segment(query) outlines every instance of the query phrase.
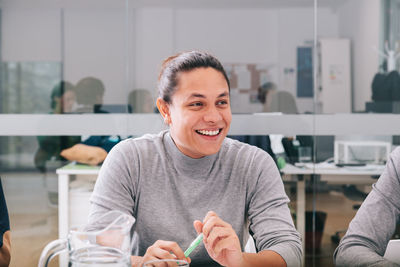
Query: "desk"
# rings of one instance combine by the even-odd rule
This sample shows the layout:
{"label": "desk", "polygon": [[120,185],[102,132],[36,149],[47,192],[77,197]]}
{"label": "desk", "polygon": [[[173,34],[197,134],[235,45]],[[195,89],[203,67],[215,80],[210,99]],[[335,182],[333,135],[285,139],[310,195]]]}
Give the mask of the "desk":
{"label": "desk", "polygon": [[376,165],[369,165],[362,167],[338,167],[333,164],[327,163],[319,163],[315,164],[309,163],[311,164],[306,164],[302,167],[298,167],[291,164],[286,164],[284,168],[281,170],[283,181],[295,181],[297,185],[297,196],[296,219],[297,217],[296,227],[302,238],[303,250],[305,253],[305,208],[306,204],[305,193],[305,181],[307,177],[311,177],[313,175],[319,175],[322,181],[334,184],[371,184],[377,181],[373,178],[380,175],[384,171],[384,166]]}
{"label": "desk", "polygon": [[[56,170],[58,177],[58,209],[59,231],[59,238],[67,238],[69,229],[69,185],[71,178],[77,175],[88,175],[92,176],[94,175],[98,175],[100,168],[99,166],[91,166],[73,163],[71,163]],[[68,254],[64,253],[60,255],[60,267],[68,267]]]}

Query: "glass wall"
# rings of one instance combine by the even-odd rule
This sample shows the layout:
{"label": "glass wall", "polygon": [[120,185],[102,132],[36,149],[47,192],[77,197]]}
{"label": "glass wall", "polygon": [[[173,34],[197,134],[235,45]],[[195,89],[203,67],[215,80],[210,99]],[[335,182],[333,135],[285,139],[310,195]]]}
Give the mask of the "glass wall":
{"label": "glass wall", "polygon": [[[163,59],[180,51],[199,50],[211,52],[220,59],[227,71],[230,80],[233,117],[230,136],[264,149],[272,155],[280,169],[295,223],[304,240],[305,266],[333,266],[333,252],[360,204],[381,172],[389,151],[399,144],[398,108],[397,89],[389,86],[391,77],[398,75],[398,58],[392,56],[398,45],[398,0],[348,0],[188,1],[143,1],[123,0],[57,1],[9,1],[0,2],[0,60],[0,123],[0,173],[7,200],[12,231],[12,266],[36,266],[40,252],[46,243],[64,234],[58,211],[66,208],[60,202],[57,169],[73,161],[89,162],[74,145],[81,143],[104,149],[95,152],[95,164],[100,163],[114,144],[123,139],[148,133],[156,133],[165,128],[155,108],[157,75]],[[88,176],[75,173],[69,177],[67,202],[71,209],[66,212],[69,225],[81,223],[87,211],[85,204],[78,210],[74,204],[80,191],[90,195],[98,169]]]}

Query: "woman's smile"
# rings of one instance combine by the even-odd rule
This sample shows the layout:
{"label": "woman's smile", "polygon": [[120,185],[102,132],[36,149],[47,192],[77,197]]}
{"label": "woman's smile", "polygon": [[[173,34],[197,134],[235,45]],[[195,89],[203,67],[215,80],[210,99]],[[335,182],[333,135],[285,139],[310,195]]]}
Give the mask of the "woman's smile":
{"label": "woman's smile", "polygon": [[196,134],[197,133],[203,136],[215,137],[215,136],[219,135],[222,130],[222,127],[221,129],[211,130],[196,130]]}

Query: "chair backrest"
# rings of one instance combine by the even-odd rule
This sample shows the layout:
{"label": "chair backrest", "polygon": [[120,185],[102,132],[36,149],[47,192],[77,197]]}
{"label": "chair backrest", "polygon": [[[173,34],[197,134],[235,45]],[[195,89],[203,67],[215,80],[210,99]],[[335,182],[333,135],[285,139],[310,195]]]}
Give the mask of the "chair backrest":
{"label": "chair backrest", "polygon": [[400,252],[399,254],[400,248],[400,239],[393,239],[395,240],[390,240],[387,246],[384,256],[384,258],[392,262],[400,264]]}
{"label": "chair backrest", "polygon": [[292,94],[286,91],[279,91],[277,90],[273,92],[267,97],[270,97],[269,104],[269,112],[281,112],[287,114],[297,114],[298,112],[297,107],[296,100]]}

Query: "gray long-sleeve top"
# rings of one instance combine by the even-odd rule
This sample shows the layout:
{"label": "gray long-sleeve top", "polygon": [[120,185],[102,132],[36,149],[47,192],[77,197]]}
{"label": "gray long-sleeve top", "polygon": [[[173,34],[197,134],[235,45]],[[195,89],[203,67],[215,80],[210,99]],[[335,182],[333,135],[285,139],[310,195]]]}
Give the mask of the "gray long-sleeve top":
{"label": "gray long-sleeve top", "polygon": [[[272,250],[281,255],[289,266],[300,266],[302,255],[300,236],[294,227],[288,207],[288,201],[280,175],[272,158],[261,149],[227,138],[226,137],[218,153],[198,159],[188,157],[181,153],[173,141],[167,130],[157,135],[147,135],[141,138],[125,140],[112,149],[102,166],[91,199],[91,210],[88,222],[94,222],[100,215],[109,210],[119,210],[133,215],[136,219],[135,228],[139,241],[139,256],[144,255],[147,248],[157,240],[175,241],[184,250],[197,235],[193,225],[194,220],[202,220],[208,211],[213,210],[225,221],[232,225],[236,232],[243,248],[250,230],[253,235],[258,250]],[[212,261],[202,244],[194,250],[190,256],[192,260],[191,266],[212,266],[217,263]]]}
{"label": "gray long-sleeve top", "polygon": [[342,239],[334,254],[334,258],[336,266],[399,266],[383,258],[387,245],[395,230],[400,214],[400,148],[396,148],[391,154],[384,171],[364,202],[351,222],[346,234]]}

